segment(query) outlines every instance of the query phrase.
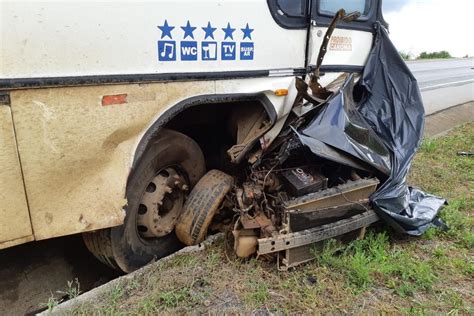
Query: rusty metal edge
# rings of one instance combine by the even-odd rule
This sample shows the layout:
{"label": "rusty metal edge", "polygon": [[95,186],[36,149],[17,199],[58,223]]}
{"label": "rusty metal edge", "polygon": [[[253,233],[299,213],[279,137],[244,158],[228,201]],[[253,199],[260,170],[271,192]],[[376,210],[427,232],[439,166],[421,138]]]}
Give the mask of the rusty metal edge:
{"label": "rusty metal edge", "polygon": [[258,255],[260,255],[277,252],[284,250],[302,246],[338,236],[343,234],[369,225],[379,220],[378,216],[372,209],[365,212],[330,224],[322,225],[314,228],[305,230],[298,232],[281,235],[275,237],[263,238],[258,240]]}

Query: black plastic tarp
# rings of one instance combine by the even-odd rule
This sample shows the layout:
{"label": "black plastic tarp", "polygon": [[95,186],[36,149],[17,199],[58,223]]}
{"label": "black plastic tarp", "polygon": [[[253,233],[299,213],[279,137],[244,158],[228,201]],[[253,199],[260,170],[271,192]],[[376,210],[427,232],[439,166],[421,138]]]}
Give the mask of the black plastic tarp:
{"label": "black plastic tarp", "polygon": [[370,198],[374,208],[382,218],[397,230],[412,235],[420,235],[436,221],[437,213],[445,203],[444,199],[425,193],[406,184],[406,178],[414,155],[422,140],[424,124],[424,109],[418,85],[414,77],[391,42],[385,29],[379,25],[376,29],[373,47],[363,72],[355,87],[359,100],[354,102],[354,76],[350,75],[339,92],[332,97],[309,123],[298,132],[301,142],[310,148],[312,153],[337,162],[344,163],[344,156],[351,155],[352,166],[357,167],[357,160],[362,165],[368,165],[376,171],[384,182]]}

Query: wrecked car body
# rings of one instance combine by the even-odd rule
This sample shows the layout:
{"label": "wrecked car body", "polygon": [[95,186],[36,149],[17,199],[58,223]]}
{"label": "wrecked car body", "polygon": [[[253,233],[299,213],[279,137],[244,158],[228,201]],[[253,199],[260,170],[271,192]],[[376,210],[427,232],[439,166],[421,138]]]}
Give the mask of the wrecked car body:
{"label": "wrecked car body", "polygon": [[[262,134],[261,142],[249,141],[237,146],[249,148],[253,144],[253,150],[241,151],[240,159],[232,161],[241,164],[245,154],[246,171],[231,177],[220,171],[211,170],[211,178],[216,172],[225,181],[212,183],[218,190],[202,189],[198,183],[191,193],[191,198],[184,204],[184,211],[176,228],[179,239],[187,245],[196,244],[202,241],[214,215],[221,221],[227,220],[226,230],[236,255],[242,257],[276,255],[279,268],[286,269],[312,259],[311,249],[318,242],[356,231],[362,237],[366,227],[382,219],[398,231],[412,235],[420,235],[429,227],[438,223],[436,215],[446,200],[425,193],[406,184],[406,178],[413,156],[421,142],[424,122],[424,109],[416,81],[389,40],[386,30],[379,23],[375,27],[375,41],[363,74],[346,73],[325,88],[319,84],[320,68],[333,29],[339,20],[351,20],[357,13],[346,15],[341,9],[328,28],[316,67],[306,81],[296,79],[295,88],[298,92],[292,110],[279,134],[269,143]],[[245,139],[254,139],[255,135],[249,130]],[[200,181],[208,181],[208,173]]]}

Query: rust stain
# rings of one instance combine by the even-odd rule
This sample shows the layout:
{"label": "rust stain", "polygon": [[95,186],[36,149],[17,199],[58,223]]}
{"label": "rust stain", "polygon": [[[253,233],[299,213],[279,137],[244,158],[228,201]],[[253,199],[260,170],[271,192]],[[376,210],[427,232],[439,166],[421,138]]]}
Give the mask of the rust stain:
{"label": "rust stain", "polygon": [[102,145],[102,149],[103,148],[106,150],[111,150],[118,147],[119,145],[120,144],[135,137],[138,133],[139,134],[143,127],[144,126],[138,125],[118,129],[108,136],[104,141]]}
{"label": "rust stain", "polygon": [[48,212],[45,215],[45,221],[47,224],[51,224],[53,221],[53,214],[52,214]]}

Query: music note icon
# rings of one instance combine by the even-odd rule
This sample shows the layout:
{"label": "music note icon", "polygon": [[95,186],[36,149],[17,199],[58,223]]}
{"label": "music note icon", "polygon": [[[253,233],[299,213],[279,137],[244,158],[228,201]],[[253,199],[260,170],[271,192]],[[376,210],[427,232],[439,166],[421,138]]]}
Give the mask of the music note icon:
{"label": "music note icon", "polygon": [[176,51],[175,46],[176,48],[176,42],[174,41],[158,41],[158,59],[161,61],[175,61],[176,59]]}

